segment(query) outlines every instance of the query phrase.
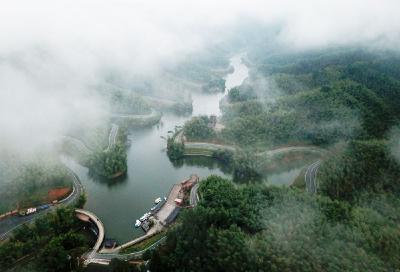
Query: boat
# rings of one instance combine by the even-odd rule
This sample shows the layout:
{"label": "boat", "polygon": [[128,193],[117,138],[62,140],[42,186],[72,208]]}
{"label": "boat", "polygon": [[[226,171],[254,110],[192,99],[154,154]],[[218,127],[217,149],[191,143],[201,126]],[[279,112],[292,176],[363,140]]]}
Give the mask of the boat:
{"label": "boat", "polygon": [[151,214],[152,213],[145,213],[139,220],[142,222],[149,218]]}
{"label": "boat", "polygon": [[154,203],[157,204],[160,202],[161,202],[161,197],[157,197],[159,198],[155,199]]}
{"label": "boat", "polygon": [[136,228],[140,227],[141,223],[141,221],[140,220],[136,220],[135,226]]}

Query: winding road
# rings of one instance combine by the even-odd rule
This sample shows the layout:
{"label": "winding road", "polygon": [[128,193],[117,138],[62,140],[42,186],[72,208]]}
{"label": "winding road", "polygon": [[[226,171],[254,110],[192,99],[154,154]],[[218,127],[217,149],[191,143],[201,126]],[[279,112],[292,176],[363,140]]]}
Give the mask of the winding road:
{"label": "winding road", "polygon": [[105,231],[104,226],[101,220],[93,213],[89,211],[81,209],[76,209],[75,212],[79,215],[83,215],[87,217],[94,224],[95,224],[98,230],[97,240],[91,251],[85,254],[85,263],[86,265],[91,262],[94,257],[99,250],[104,240],[105,236]]}
{"label": "winding road", "polygon": [[319,160],[308,166],[305,173],[305,177],[306,191],[312,194],[316,194],[317,192],[318,187],[317,178],[317,173],[319,168],[321,164],[321,161]]}
{"label": "winding road", "polygon": [[104,150],[107,151],[111,149],[116,143],[116,138],[118,133],[119,127],[119,126],[113,123],[111,126],[111,128],[108,139],[108,145],[106,149]]}
{"label": "winding road", "polygon": [[[317,178],[317,173],[319,168],[321,164],[321,160],[319,160],[308,166],[305,173],[305,177],[306,191],[312,194],[316,194],[317,192],[318,187]],[[198,191],[199,186],[199,182],[198,182],[191,188],[189,201],[191,206],[196,206],[199,200]]]}
{"label": "winding road", "polygon": [[[212,156],[212,153],[217,150],[223,150],[236,151],[236,148],[231,146],[216,144],[204,142],[189,142],[184,140],[183,129],[175,135],[174,143],[183,143],[185,147],[185,155],[192,156],[190,155],[203,156]],[[328,151],[315,146],[288,146],[264,151],[256,154],[257,156],[262,157],[272,158],[278,155],[291,152],[308,152],[317,154],[322,155],[326,154]],[[316,194],[318,188],[317,177],[317,173],[321,163],[320,159],[307,167],[304,178],[306,186],[306,191],[312,194]],[[197,204],[198,198],[197,194],[198,184],[192,188],[190,196],[190,205],[194,206]]]}
{"label": "winding road", "polygon": [[69,196],[64,199],[59,201],[57,205],[53,205],[49,208],[35,213],[27,216],[10,216],[0,221],[0,241],[7,239],[11,235],[12,231],[26,223],[28,223],[35,219],[36,219],[52,211],[61,206],[71,205],[84,191],[83,187],[77,175],[68,168],[69,172],[73,179],[73,190]]}
{"label": "winding road", "polygon": [[191,206],[196,206],[199,200],[198,193],[197,194],[200,183],[198,181],[191,189],[190,193],[190,197],[189,201]]}
{"label": "winding road", "polygon": [[87,154],[93,151],[92,150],[92,149],[87,146],[83,141],[73,136],[65,135],[61,136],[61,137],[68,140],[72,142],[78,150],[80,152]]}
{"label": "winding road", "polygon": [[[174,139],[174,143],[180,143],[184,144],[185,150],[185,155],[198,155],[211,156],[207,153],[211,153],[217,150],[226,150],[234,152],[239,149],[229,145],[211,143],[207,142],[195,142],[187,141],[184,136],[183,129],[175,134]],[[291,152],[307,152],[319,154],[325,154],[327,151],[323,149],[316,146],[309,146],[305,145],[303,146],[288,146],[271,149],[256,153],[257,156],[262,157],[272,157],[277,155],[286,153]],[[204,151],[203,154],[200,152],[193,152],[193,150],[197,150]]]}

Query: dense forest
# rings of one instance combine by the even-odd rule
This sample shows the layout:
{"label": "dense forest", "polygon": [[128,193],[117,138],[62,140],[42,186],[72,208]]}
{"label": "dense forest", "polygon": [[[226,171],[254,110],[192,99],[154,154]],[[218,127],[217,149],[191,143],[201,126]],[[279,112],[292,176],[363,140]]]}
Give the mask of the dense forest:
{"label": "dense forest", "polygon": [[[223,132],[224,138],[239,145],[252,145],[271,146],[299,142],[303,142],[321,145],[328,145],[342,140],[383,138],[389,130],[399,119],[399,110],[400,74],[392,68],[395,63],[400,63],[400,57],[394,53],[382,55],[362,50],[348,50],[344,51],[340,50],[332,50],[292,56],[273,55],[263,62],[259,58],[252,71],[252,75],[246,83],[230,92],[228,97],[229,103],[223,107],[224,113],[223,118],[226,128]],[[267,84],[263,85],[257,84],[261,76]]]}
{"label": "dense forest", "polygon": [[[248,54],[248,61],[251,66],[251,76],[242,86],[232,89],[222,105],[223,111],[222,121],[225,127],[217,137],[208,131],[205,117],[194,119],[184,127],[190,139],[209,141],[214,137],[245,149],[266,149],[281,145],[300,144],[310,144],[329,149],[329,158],[323,161],[318,173],[318,192],[314,196],[296,188],[276,187],[257,182],[257,175],[251,172],[252,168],[248,160],[236,158],[238,171],[234,176],[239,183],[213,176],[201,181],[199,206],[183,213],[178,224],[169,231],[166,244],[153,251],[150,263],[150,271],[396,271],[400,266],[400,162],[394,153],[399,142],[399,136],[396,129],[400,116],[400,57],[394,53],[379,54],[371,51],[340,48],[309,52],[261,55]],[[231,162],[233,155],[218,151],[214,157]],[[244,158],[250,156],[249,152],[239,155]],[[260,78],[268,84],[260,85]]]}
{"label": "dense forest", "polygon": [[91,242],[89,238],[81,231],[84,226],[77,218],[73,208],[59,208],[53,213],[49,213],[44,216],[39,218],[31,225],[25,225],[15,230],[13,237],[0,245],[0,270],[3,271],[16,265],[21,269],[29,260],[27,271],[69,271],[78,269],[77,257],[89,249]]}
{"label": "dense forest", "polygon": [[[169,233],[166,245],[153,253],[150,267],[151,271],[390,271],[399,266],[399,214],[400,204],[398,200],[391,202],[384,198],[376,198],[372,204],[355,205],[321,196],[311,196],[298,191],[282,187],[269,187],[253,184],[236,187],[232,182],[212,175],[202,183],[200,189],[202,200],[196,209],[186,211],[181,218],[181,222]],[[391,203],[391,210],[380,213],[387,203]]]}
{"label": "dense forest", "polygon": [[115,175],[117,175],[121,173],[125,173],[127,169],[127,156],[125,148],[122,144],[117,144],[113,146],[108,150],[101,150],[95,151],[90,154],[87,159],[87,166],[93,173],[102,177],[111,178]]}

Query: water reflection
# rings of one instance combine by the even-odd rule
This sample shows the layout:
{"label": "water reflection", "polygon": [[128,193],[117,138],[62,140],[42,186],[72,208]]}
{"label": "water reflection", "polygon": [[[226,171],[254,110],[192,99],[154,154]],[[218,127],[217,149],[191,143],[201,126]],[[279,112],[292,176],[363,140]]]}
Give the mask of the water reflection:
{"label": "water reflection", "polygon": [[112,179],[107,178],[103,176],[98,175],[94,173],[92,172],[94,171],[90,171],[89,170],[88,175],[93,181],[102,185],[106,185],[107,187],[111,187],[118,186],[122,185],[128,181],[128,176],[127,172],[126,172],[120,176]]}
{"label": "water reflection", "polygon": [[231,175],[233,171],[233,167],[229,164],[225,164],[211,157],[197,156],[190,156],[177,160],[170,160],[170,161],[176,169],[183,167],[184,165],[191,166],[196,166],[206,168],[210,170],[218,169],[222,171],[223,173],[227,175]]}
{"label": "water reflection", "polygon": [[308,165],[316,161],[319,157],[315,155],[305,154],[299,154],[296,156],[286,157],[283,159],[268,163],[265,164],[262,170],[263,175],[269,184],[276,185],[290,185],[300,174],[302,169]]}
{"label": "water reflection", "polygon": [[[181,181],[195,173],[201,178],[205,178],[210,175],[219,175],[230,179],[232,171],[229,167],[211,158],[197,157],[189,157],[176,162],[171,162],[165,153],[166,141],[162,138],[167,136],[169,131],[174,131],[176,126],[182,126],[191,116],[181,116],[165,113],[160,124],[151,128],[130,130],[128,137],[131,143],[127,150],[128,171],[126,177],[113,181],[107,181],[89,175],[86,168],[75,165],[75,170],[82,181],[89,198],[85,208],[92,211],[101,218],[105,226],[107,236],[116,239],[122,243],[144,234],[142,230],[134,227],[134,222],[152,207],[155,198],[162,196],[168,193],[172,185]],[[193,95],[193,114],[219,114],[219,101],[224,93],[207,95],[198,93]]]}

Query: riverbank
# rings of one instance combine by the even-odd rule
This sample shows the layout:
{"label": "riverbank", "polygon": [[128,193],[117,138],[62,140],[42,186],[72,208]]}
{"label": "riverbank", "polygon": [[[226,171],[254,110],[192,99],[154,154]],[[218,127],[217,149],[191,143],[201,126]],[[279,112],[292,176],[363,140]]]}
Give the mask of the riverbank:
{"label": "riverbank", "polygon": [[[219,100],[225,93],[209,94],[201,93],[201,89],[197,89],[191,96],[193,108],[192,114],[185,115],[175,114],[168,111],[163,112],[161,119],[156,125],[127,130],[127,137],[130,144],[126,149],[128,169],[124,178],[107,181],[97,179],[89,174],[89,170],[85,167],[76,163],[75,161],[69,160],[69,165],[78,175],[85,187],[88,197],[85,209],[92,211],[101,219],[107,231],[107,236],[113,238],[122,244],[143,235],[143,230],[132,227],[136,219],[141,217],[151,204],[149,200],[154,199],[168,192],[172,185],[193,173],[197,173],[202,179],[212,174],[230,178],[231,174],[220,164],[211,159],[192,157],[184,162],[176,164],[165,155],[165,141],[163,137],[170,131],[174,131],[176,126],[182,125],[194,115],[205,114],[219,114]],[[231,80],[227,80],[226,86],[231,88]],[[118,124],[117,120],[113,119],[112,122]]]}
{"label": "riverbank", "polygon": [[[277,147],[260,152],[261,151],[250,153],[253,155],[246,155],[247,160],[251,160],[255,163],[249,164],[252,172],[257,174],[257,180],[262,180],[268,184],[279,185],[293,186],[311,193],[316,193],[318,185],[317,180],[317,173],[321,161],[325,159],[330,151],[324,149],[320,147],[311,145],[300,145],[288,146],[286,145],[281,147]],[[230,171],[243,174],[243,169],[235,169],[239,158],[234,154],[249,154],[240,148],[232,146],[207,142],[193,142],[187,141],[184,135],[184,129],[180,129],[168,138],[167,147],[169,155],[174,155],[173,160],[179,161],[186,157],[198,157],[211,158],[223,162]],[[311,167],[317,162],[319,162],[316,167]],[[305,173],[302,179],[301,173]]]}
{"label": "riverbank", "polygon": [[166,199],[160,210],[151,213],[147,220],[152,222],[152,226],[146,233],[146,234],[114,248],[110,248],[100,247],[105,237],[104,235],[105,231],[104,225],[98,217],[89,211],[81,210],[76,210],[76,212],[88,217],[88,219],[82,217],[79,219],[86,221],[89,219],[92,223],[96,224],[98,231],[99,229],[98,239],[94,248],[83,256],[85,260],[84,262],[86,266],[91,263],[106,264],[113,258],[117,258],[126,259],[135,257],[136,258],[140,257],[146,249],[157,246],[162,240],[167,227],[174,222],[183,206],[184,200],[191,198],[192,187],[196,185],[198,181],[198,177],[193,174],[190,178],[172,186]]}

